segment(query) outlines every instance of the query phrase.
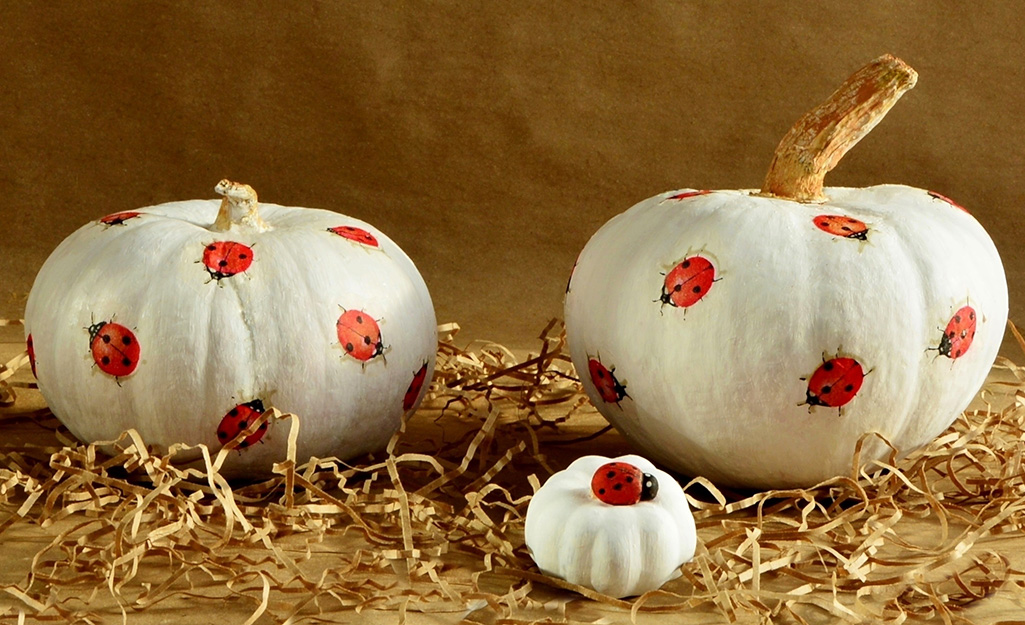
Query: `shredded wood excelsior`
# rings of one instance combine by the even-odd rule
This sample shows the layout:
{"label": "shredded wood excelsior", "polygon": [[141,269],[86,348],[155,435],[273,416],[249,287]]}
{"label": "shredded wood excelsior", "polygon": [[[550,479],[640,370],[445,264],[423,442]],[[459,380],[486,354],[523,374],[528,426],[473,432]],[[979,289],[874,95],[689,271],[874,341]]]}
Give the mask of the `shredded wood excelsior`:
{"label": "shredded wood excelsior", "polygon": [[24,352],[0,367],[0,615],[0,621],[74,623],[147,622],[147,615],[188,607],[210,620],[222,614],[247,623],[413,622],[435,613],[443,620],[488,623],[569,622],[690,622],[901,623],[910,619],[968,623],[1010,620],[1025,606],[1025,539],[1020,535],[1025,517],[1025,370],[1002,358],[977,404],[929,447],[901,460],[879,463],[810,489],[757,493],[723,492],[705,479],[682,480],[696,513],[700,543],[697,556],[675,581],[633,600],[617,600],[542,574],[534,565],[522,540],[525,509],[538,484],[582,454],[624,454],[633,451],[587,402],[567,355],[562,324],[554,320],[542,331],[539,351],[521,360],[495,343],[455,347],[456,324],[441,325],[438,366],[426,400],[381,454],[352,461],[296,458],[294,443],[302,417],[269,410],[264,419],[282,419],[292,429],[288,455],[275,466],[275,478],[256,483],[229,482],[217,468],[249,430],[222,449],[202,449],[202,467],[184,468],[173,461],[186,445],[155,455],[134,430],[121,435],[111,456],[74,439],[47,410],[19,410],[19,397],[36,393]]}

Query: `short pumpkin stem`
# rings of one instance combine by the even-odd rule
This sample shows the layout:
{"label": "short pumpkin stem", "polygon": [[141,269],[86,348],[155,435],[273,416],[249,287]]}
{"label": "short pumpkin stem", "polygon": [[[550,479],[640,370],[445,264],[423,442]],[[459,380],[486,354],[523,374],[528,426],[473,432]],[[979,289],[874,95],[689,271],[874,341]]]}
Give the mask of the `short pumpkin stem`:
{"label": "short pumpkin stem", "polygon": [[253,188],[247,185],[226,180],[219,181],[214,190],[223,197],[218,215],[212,227],[216,231],[229,231],[233,225],[240,225],[254,230],[262,231],[270,229],[260,216],[258,211],[257,194]]}
{"label": "short pumpkin stem", "polygon": [[825,175],[834,168],[843,156],[878,124],[902,95],[916,85],[917,73],[910,66],[892,55],[884,55],[863,67],[850,77],[823,103],[808,113],[797,122],[782,140],[777,148],[760,194],[803,202],[824,201],[823,186]]}

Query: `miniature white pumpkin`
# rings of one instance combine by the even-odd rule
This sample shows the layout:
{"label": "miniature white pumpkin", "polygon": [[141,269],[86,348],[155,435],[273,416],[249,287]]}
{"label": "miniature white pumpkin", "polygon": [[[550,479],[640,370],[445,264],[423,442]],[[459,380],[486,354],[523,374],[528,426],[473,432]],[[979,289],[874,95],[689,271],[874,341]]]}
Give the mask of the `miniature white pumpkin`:
{"label": "miniature white pumpkin", "polygon": [[[39,387],[52,411],[80,440],[112,440],[129,427],[138,430],[146,442],[164,449],[175,443],[205,444],[216,450],[253,425],[253,420],[271,406],[301,416],[298,457],[354,456],[384,447],[405,413],[415,409],[433,372],[436,348],[436,324],[430,295],[415,266],[396,244],[364,222],[330,211],[259,204],[252,188],[223,180],[216,189],[225,198],[168,203],[111,215],[81,227],[60,244],[39,271],[26,306],[26,332]],[[243,438],[224,466],[228,474],[259,474],[284,457],[288,422],[271,422]]]}
{"label": "miniature white pumpkin", "polygon": [[[695,523],[683,490],[673,478],[644,458],[633,455],[610,458],[592,455],[579,458],[564,470],[552,475],[534,495],[529,503],[525,523],[525,542],[539,568],[545,573],[614,597],[634,596],[656,589],[680,574],[680,566],[694,557],[697,539]],[[599,491],[624,485],[631,472],[644,476],[645,483],[639,484],[634,476],[632,499],[619,498],[615,503],[606,503]]]}
{"label": "miniature white pumpkin", "polygon": [[[566,298],[565,315],[572,359],[594,404],[632,443],[657,462],[690,475],[703,475],[721,484],[767,488],[806,486],[850,472],[857,443],[866,435],[879,434],[905,453],[927,443],[949,426],[982,386],[1000,346],[1008,309],[1006,281],[998,253],[983,227],[962,208],[939,194],[894,184],[864,188],[822,188],[824,174],[874,125],[916,78],[913,71],[894,57],[883,57],[850,78],[831,100],[802,119],[781,143],[763,191],[672,191],[644,201],[604,225],[580,254]],[[868,436],[861,460],[865,463],[891,453],[878,437]]]}

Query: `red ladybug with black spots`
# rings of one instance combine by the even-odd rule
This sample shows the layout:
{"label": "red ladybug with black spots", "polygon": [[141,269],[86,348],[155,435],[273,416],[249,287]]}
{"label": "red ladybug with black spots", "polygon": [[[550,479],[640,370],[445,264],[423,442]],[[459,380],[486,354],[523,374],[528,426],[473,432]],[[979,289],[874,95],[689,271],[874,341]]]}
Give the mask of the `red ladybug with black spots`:
{"label": "red ladybug with black spots", "polygon": [[384,346],[381,332],[378,321],[364,311],[352,309],[347,310],[346,309],[336,322],[336,331],[339,342],[347,354],[364,364],[374,358],[383,354]]}
{"label": "red ladybug with black spots", "polygon": [[412,380],[405,394],[403,401],[403,408],[406,412],[413,408],[420,394],[422,388],[426,380],[428,363],[425,361],[419,370],[415,372]]}
{"label": "red ladybug with black spots", "polygon": [[653,500],[658,494],[658,481],[652,474],[644,473],[637,467],[631,464],[623,462],[611,462],[603,465],[597,469],[592,478],[591,489],[594,496],[602,502],[613,505],[632,505],[640,502]]}
{"label": "red ladybug with black spots", "polygon": [[956,311],[949,321],[940,340],[938,347],[929,349],[938,350],[939,354],[953,360],[964,356],[971,346],[976,333],[977,325],[976,311],[970,306],[965,306]]}
{"label": "red ladybug with black spots", "polygon": [[625,384],[621,383],[616,377],[614,373],[616,367],[606,368],[597,358],[591,358],[588,363],[589,375],[601,399],[607,403],[618,403],[628,396]]}
{"label": "red ladybug with black spots", "polygon": [[375,236],[364,229],[353,226],[337,226],[326,230],[347,239],[371,247],[379,247],[379,243]]}
{"label": "red ladybug with black spots", "polygon": [[697,255],[686,258],[674,267],[665,275],[659,300],[663,306],[668,305],[685,309],[694,305],[707,295],[716,279],[715,267],[709,259],[702,256]]}
{"label": "red ladybug with black spots", "polygon": [[[265,412],[264,404],[259,398],[254,400],[236,405],[223,417],[217,429],[217,437],[222,445],[232,440],[258,420]],[[266,433],[268,426],[266,420],[251,434],[247,436],[238,443],[237,448],[242,449],[248,448],[261,440]]]}
{"label": "red ladybug with black spots", "polygon": [[218,281],[245,272],[251,265],[253,261],[253,248],[241,243],[232,241],[219,241],[207,245],[204,251],[202,261],[207,271],[213,279]]}
{"label": "red ladybug with black spots", "polygon": [[806,401],[810,411],[812,406],[820,406],[834,408],[840,408],[853,400],[862,386],[866,374],[861,364],[853,358],[838,356],[824,361],[809,378],[801,378],[807,380]]}
{"label": "red ladybug with black spots", "polygon": [[34,348],[33,338],[31,334],[29,334],[26,339],[27,354],[29,359],[30,368],[32,373],[34,377],[37,377],[36,370],[36,362]]}
{"label": "red ladybug with black spots", "polygon": [[133,373],[139,363],[141,347],[133,332],[125,326],[109,321],[102,321],[91,325],[88,329],[90,337],[90,347],[92,356],[95,363],[101,371],[117,378],[125,377]]}
{"label": "red ladybug with black spots", "polygon": [[950,198],[941,194],[931,191],[927,191],[928,195],[933,198],[947,203],[956,208],[966,213],[970,214],[968,210],[961,205]]}
{"label": "red ladybug with black spots", "polygon": [[112,226],[123,225],[129,220],[139,217],[141,213],[134,211],[124,211],[105,216],[98,220],[99,222],[107,226]]}
{"label": "red ladybug with black spots", "polygon": [[696,190],[694,191],[688,191],[679,193],[672,195],[667,198],[669,200],[681,201],[690,198],[709,194],[713,191],[707,190]]}
{"label": "red ladybug with black spots", "polygon": [[866,241],[869,230],[868,226],[862,221],[849,216],[839,215],[818,215],[813,220],[814,224],[821,230],[832,235],[844,238]]}

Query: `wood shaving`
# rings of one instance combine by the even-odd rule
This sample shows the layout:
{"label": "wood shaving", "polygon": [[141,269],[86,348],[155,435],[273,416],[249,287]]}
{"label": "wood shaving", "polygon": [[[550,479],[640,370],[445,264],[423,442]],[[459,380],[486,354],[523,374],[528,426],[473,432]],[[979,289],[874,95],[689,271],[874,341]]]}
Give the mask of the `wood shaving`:
{"label": "wood shaving", "polygon": [[[529,499],[540,483],[581,455],[630,453],[630,446],[589,406],[568,357],[562,324],[553,320],[539,336],[540,349],[521,360],[503,346],[487,343],[456,347],[457,324],[441,325],[438,366],[424,403],[380,454],[351,461],[296,458],[294,442],[303,417],[270,410],[263,418],[282,420],[292,436],[287,456],[274,466],[274,478],[252,483],[225,480],[218,468],[250,430],[222,449],[177,445],[161,456],[131,430],[116,440],[87,445],[75,440],[46,409],[23,409],[36,390],[23,353],[0,366],[0,543],[6,565],[0,575],[0,619],[4,622],[145,623],[186,608],[207,622],[223,617],[242,623],[416,622],[527,623],[680,622],[683,613],[687,622],[900,623],[925,620],[949,623],[1013,622],[1025,607],[1025,555],[1021,535],[1025,521],[1025,370],[1002,358],[975,405],[931,445],[905,459],[891,458],[811,488],[757,493],[723,491],[704,478],[680,479],[696,512],[700,544],[695,560],[663,588],[629,600],[615,599],[540,573],[523,544],[523,523]],[[201,455],[199,465],[175,464],[177,454]]]}

